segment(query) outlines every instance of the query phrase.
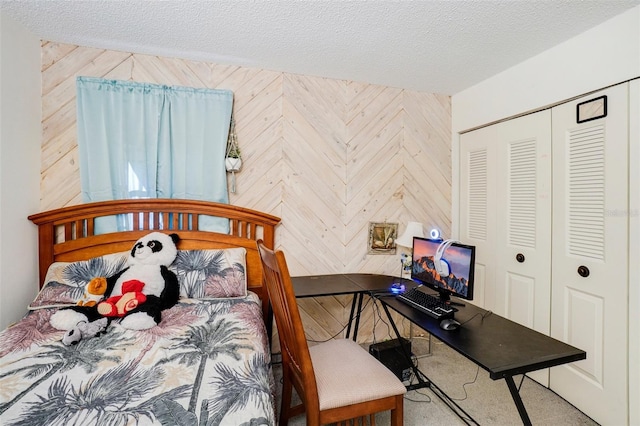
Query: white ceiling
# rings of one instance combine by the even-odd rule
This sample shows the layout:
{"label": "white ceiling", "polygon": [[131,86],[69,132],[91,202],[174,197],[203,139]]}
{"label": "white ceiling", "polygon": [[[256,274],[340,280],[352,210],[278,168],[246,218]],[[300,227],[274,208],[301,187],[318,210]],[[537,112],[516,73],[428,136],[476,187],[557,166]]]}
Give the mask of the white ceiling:
{"label": "white ceiling", "polygon": [[44,40],[139,53],[151,54],[371,83],[428,92],[452,95],[605,21],[639,4],[640,0],[361,0],[217,0],[131,0],[125,1],[103,0],[1,0],[2,11]]}

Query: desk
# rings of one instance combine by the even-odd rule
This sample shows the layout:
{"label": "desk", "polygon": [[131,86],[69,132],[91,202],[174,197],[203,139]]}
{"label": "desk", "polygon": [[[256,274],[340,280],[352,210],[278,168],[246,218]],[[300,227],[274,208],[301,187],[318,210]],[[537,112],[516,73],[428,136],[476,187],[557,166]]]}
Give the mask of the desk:
{"label": "desk", "polygon": [[346,333],[347,340],[350,335],[355,312],[359,313],[355,317],[355,324],[353,336],[353,340],[356,341],[362,303],[364,295],[372,292],[388,290],[392,282],[397,279],[390,276],[374,274],[338,274],[311,276],[292,277],[292,282],[296,298],[331,296],[344,295],[353,295],[352,303]]}
{"label": "desk", "polygon": [[[509,320],[494,313],[490,313],[469,303],[458,308],[454,318],[463,325],[456,331],[444,331],[439,326],[439,321],[391,297],[378,297],[398,337],[401,337],[389,312],[389,308],[397,312],[473,362],[489,372],[489,376],[494,380],[504,379],[524,424],[531,425],[530,420],[513,379],[514,376],[537,370],[585,359],[586,352],[548,336]],[[297,277],[293,279],[294,292],[301,297],[323,296],[338,294],[354,294],[352,313],[355,305],[356,294],[361,302],[363,295],[373,291],[388,290],[391,284],[399,279],[390,276],[367,274],[339,274],[314,277]],[[339,293],[332,293],[334,286],[345,285],[340,289],[335,289]],[[412,285],[411,281],[404,280],[408,287]],[[432,383],[427,379],[426,386]],[[421,374],[416,374],[419,380]]]}

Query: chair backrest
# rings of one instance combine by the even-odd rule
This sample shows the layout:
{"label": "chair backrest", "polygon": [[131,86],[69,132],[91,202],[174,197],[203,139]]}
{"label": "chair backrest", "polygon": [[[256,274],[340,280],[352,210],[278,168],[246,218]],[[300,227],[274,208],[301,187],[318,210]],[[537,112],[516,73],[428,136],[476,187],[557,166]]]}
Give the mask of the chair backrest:
{"label": "chair backrest", "polygon": [[282,251],[275,252],[267,248],[259,239],[258,246],[263,266],[264,282],[267,289],[278,331],[282,354],[283,370],[288,368],[291,381],[303,402],[308,415],[319,412],[319,405],[317,385],[307,342],[285,257]]}

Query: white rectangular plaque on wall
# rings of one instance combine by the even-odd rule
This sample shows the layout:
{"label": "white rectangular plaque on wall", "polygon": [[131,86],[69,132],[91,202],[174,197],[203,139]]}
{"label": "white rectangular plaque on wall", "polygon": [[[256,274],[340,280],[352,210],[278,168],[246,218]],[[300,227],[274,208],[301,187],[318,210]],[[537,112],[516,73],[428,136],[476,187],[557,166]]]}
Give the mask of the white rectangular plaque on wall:
{"label": "white rectangular plaque on wall", "polygon": [[577,104],[576,111],[577,123],[581,123],[602,118],[607,116],[607,97],[608,96],[605,95],[586,101]]}

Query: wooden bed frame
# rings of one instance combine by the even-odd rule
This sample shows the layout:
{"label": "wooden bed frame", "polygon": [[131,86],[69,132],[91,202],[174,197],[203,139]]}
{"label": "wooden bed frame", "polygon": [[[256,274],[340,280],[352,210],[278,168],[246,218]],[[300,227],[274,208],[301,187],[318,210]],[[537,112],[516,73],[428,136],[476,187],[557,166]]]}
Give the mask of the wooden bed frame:
{"label": "wooden bed frame", "polygon": [[[261,238],[266,246],[273,249],[275,227],[281,221],[278,217],[245,208],[224,204],[192,200],[174,199],[133,199],[90,203],[66,207],[32,215],[27,218],[38,226],[39,254],[39,281],[42,288],[49,265],[55,262],[69,262],[83,260],[111,253],[128,251],[139,238],[152,231],[175,232],[180,236],[179,250],[245,247],[247,251],[246,258],[248,288],[260,297],[265,321],[270,331],[271,314],[267,291],[263,284],[262,267],[256,241]],[[96,218],[112,216],[131,213],[134,230],[94,235]],[[229,219],[230,233],[226,234],[198,230],[199,214]]]}

